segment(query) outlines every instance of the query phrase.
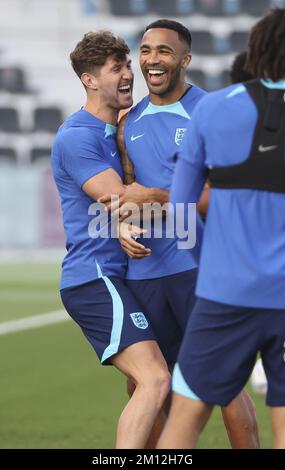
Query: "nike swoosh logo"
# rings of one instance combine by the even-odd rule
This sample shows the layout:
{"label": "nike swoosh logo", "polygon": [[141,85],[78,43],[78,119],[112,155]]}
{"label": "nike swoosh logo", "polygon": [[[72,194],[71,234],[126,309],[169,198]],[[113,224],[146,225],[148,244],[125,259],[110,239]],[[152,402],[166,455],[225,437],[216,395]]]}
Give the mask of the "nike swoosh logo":
{"label": "nike swoosh logo", "polygon": [[144,134],[140,134],[142,135],[133,136],[132,134],[131,139],[132,142],[144,136]]}
{"label": "nike swoosh logo", "polygon": [[269,146],[266,147],[261,144],[260,146],[259,144],[258,151],[261,152],[265,152],[273,150],[278,147],[277,145]]}
{"label": "nike swoosh logo", "polygon": [[114,157],[115,157],[115,156],[117,152],[111,152],[111,156]]}

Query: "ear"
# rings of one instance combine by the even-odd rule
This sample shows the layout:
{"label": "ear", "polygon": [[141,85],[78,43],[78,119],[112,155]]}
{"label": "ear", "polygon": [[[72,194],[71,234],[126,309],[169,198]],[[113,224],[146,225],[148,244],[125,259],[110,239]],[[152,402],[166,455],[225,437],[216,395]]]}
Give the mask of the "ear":
{"label": "ear", "polygon": [[188,53],[183,57],[182,64],[182,68],[184,68],[186,70],[190,63],[192,59],[192,55],[190,52]]}
{"label": "ear", "polygon": [[97,90],[97,80],[95,76],[89,73],[84,72],[80,77],[82,82],[86,88],[94,90]]}

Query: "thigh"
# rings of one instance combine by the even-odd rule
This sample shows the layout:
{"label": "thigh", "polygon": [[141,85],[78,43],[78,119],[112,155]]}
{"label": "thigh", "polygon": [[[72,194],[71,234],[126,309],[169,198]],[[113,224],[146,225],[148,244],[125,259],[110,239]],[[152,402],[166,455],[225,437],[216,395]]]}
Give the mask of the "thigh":
{"label": "thigh", "polygon": [[67,311],[80,327],[88,340],[96,352],[100,360],[104,364],[110,364],[110,358],[131,344],[142,341],[153,340],[155,336],[151,327],[141,307],[130,291],[121,279],[117,278],[110,278],[104,277],[80,286],[64,289],[61,292],[62,301]]}
{"label": "thigh", "polygon": [[264,327],[264,338],[261,350],[261,356],[268,383],[267,402],[269,406],[285,407],[285,310],[266,310],[262,315],[262,320]]}
{"label": "thigh", "polygon": [[112,364],[128,377],[131,379],[134,384],[139,384],[137,383],[145,384],[150,382],[159,384],[162,381],[168,381],[168,386],[169,384],[170,378],[166,362],[156,341],[150,340],[132,344],[124,349],[114,356],[111,359]]}
{"label": "thigh", "polygon": [[183,337],[187,324],[196,301],[195,293],[198,270],[196,268],[191,270],[165,277],[165,290],[173,315],[180,327]]}
{"label": "thigh", "polygon": [[181,329],[178,323],[173,315],[166,295],[165,288],[164,278],[158,278],[158,279],[131,281],[131,280],[125,281],[139,302],[143,307],[152,326],[160,348],[165,358],[168,363],[173,363],[176,361],[182,338]]}
{"label": "thigh", "polygon": [[198,299],[195,306],[188,324],[178,359],[178,364],[184,381],[191,391],[204,401],[210,404],[227,405],[242,390],[248,379],[255,362],[257,352],[260,345],[262,333],[259,320],[255,312],[250,309],[240,308],[200,299]]}

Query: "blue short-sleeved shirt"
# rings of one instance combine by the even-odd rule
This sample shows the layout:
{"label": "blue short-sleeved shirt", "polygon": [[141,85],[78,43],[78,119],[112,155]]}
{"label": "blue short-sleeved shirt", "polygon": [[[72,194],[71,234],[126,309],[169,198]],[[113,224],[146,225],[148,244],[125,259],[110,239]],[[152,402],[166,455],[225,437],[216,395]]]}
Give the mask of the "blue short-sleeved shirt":
{"label": "blue short-sleeved shirt", "polygon": [[[176,155],[187,132],[187,127],[195,107],[202,97],[206,95],[205,91],[193,85],[183,96],[180,100],[172,104],[159,106],[151,103],[148,96],[138,103],[129,113],[125,126],[125,141],[127,152],[134,165],[135,178],[137,182],[147,187],[154,187],[169,190],[172,182],[176,160]],[[202,224],[198,216],[197,225],[197,235],[196,246],[190,250],[177,250],[178,239],[174,237],[167,237],[167,231],[165,220],[162,221],[162,238],[142,238],[141,241],[144,245],[152,250],[152,255],[139,260],[129,258],[127,278],[133,280],[157,278],[197,268],[197,260],[201,242]]]}
{"label": "blue short-sleeved shirt", "polygon": [[[122,170],[115,138],[116,127],[102,121],[82,108],[63,123],[58,132],[52,150],[52,167],[53,173],[61,199],[64,224],[67,241],[66,245],[67,253],[62,266],[61,288],[79,285],[98,278],[98,269],[106,276],[116,276],[124,278],[128,261],[116,238],[92,238],[94,231],[90,230],[92,221],[96,215],[92,209],[93,200],[83,192],[82,187],[87,180],[105,170],[112,168],[122,177]],[[105,212],[106,225],[110,226],[111,218]]]}
{"label": "blue short-sleeved shirt", "polygon": [[[196,294],[201,298],[238,306],[285,309],[285,195],[267,191],[247,189],[222,189],[212,188],[203,241]],[[207,95],[197,106],[185,137],[179,158],[185,162],[184,166],[177,164],[177,175],[180,171],[179,178],[175,176],[172,191],[172,202],[195,202],[197,195],[197,186],[201,188],[206,176],[207,168],[232,165],[246,160],[250,154],[257,118],[257,110],[253,101],[241,83]],[[264,86],[285,88],[285,80],[275,84],[271,82],[263,82]],[[187,197],[182,201],[182,186]]]}

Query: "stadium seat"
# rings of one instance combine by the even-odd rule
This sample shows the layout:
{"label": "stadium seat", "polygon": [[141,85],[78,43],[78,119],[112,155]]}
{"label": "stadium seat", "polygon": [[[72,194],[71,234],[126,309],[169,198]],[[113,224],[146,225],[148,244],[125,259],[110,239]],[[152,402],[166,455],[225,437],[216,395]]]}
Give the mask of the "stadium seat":
{"label": "stadium seat", "polygon": [[21,131],[19,123],[19,116],[17,110],[13,108],[7,107],[1,107],[0,110],[0,132],[17,133],[21,132]]}
{"label": "stadium seat", "polygon": [[240,0],[195,0],[195,9],[200,13],[207,16],[226,16],[235,15],[240,13]]}
{"label": "stadium seat", "polygon": [[31,149],[31,151],[30,158],[32,163],[38,162],[41,161],[49,161],[51,153],[51,148],[49,147],[35,147]]}
{"label": "stadium seat", "polygon": [[206,83],[206,87],[207,91],[214,91],[225,87],[229,85],[230,85],[230,80],[229,71],[227,70],[223,70],[218,74],[212,75],[208,74],[207,76]]}
{"label": "stadium seat", "polygon": [[213,37],[213,41],[214,53],[217,54],[226,54],[231,52],[231,48],[230,41],[228,36],[220,36],[214,35]]}
{"label": "stadium seat", "polygon": [[271,4],[270,0],[249,0],[251,1],[245,0],[241,0],[241,6],[242,12],[246,13],[251,16],[263,16],[267,12],[271,5]]}
{"label": "stadium seat", "polygon": [[194,12],[194,4],[193,0],[152,0],[148,2],[150,5],[149,9],[154,13],[163,17],[174,16],[180,16],[189,15]]}
{"label": "stadium seat", "polygon": [[220,72],[220,86],[221,88],[229,86],[231,83],[230,74],[229,69],[226,69]]}
{"label": "stadium seat", "polygon": [[15,149],[10,147],[0,147],[0,164],[4,163],[15,164],[17,160],[17,154]]}
{"label": "stadium seat", "polygon": [[148,4],[147,0],[109,0],[110,2],[110,8],[111,14],[121,16],[132,16],[143,15],[148,13]]}
{"label": "stadium seat", "polygon": [[189,71],[187,71],[187,78],[190,83],[194,83],[195,85],[199,86],[204,89],[208,89],[206,87],[206,77],[205,73],[201,70],[195,69],[191,69],[191,67]]}
{"label": "stadium seat", "polygon": [[31,93],[31,90],[28,89],[24,72],[21,68],[15,67],[0,67],[0,90],[5,91],[12,93],[20,93],[24,94]]}
{"label": "stadium seat", "polygon": [[248,41],[249,36],[248,32],[240,31],[235,31],[231,33],[230,40],[231,50],[234,52],[240,52],[246,49]]}
{"label": "stadium seat", "polygon": [[54,107],[37,107],[34,112],[34,131],[44,131],[52,133],[56,133],[59,127],[63,121],[63,117],[61,109]]}
{"label": "stadium seat", "polygon": [[271,0],[271,6],[274,7],[285,8],[285,0]]}
{"label": "stadium seat", "polygon": [[214,52],[214,47],[213,38],[212,34],[208,31],[203,31],[193,30],[192,32],[191,30],[192,40],[192,49],[194,53],[199,54],[213,54]]}

